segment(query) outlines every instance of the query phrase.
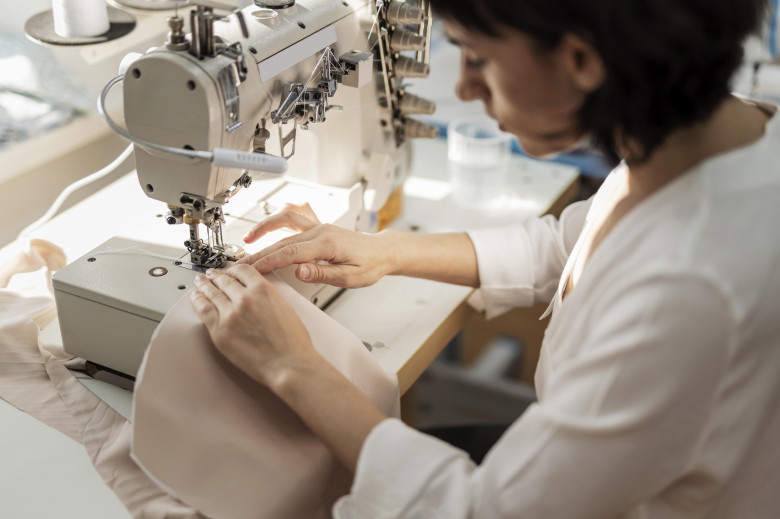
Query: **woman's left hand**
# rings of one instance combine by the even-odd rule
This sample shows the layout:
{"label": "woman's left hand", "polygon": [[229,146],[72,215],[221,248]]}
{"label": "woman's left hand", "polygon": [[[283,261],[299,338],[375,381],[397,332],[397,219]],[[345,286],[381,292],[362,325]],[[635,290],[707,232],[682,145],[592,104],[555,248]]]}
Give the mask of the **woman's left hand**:
{"label": "woman's left hand", "polygon": [[297,315],[271,284],[251,266],[243,264],[234,266],[224,272],[209,270],[205,276],[197,275],[191,297],[194,308],[204,323],[215,345],[232,363],[275,393],[324,441],[347,468],[354,472],[362,446],[370,431],[387,417],[341,373],[314,349],[308,331]]}
{"label": "woman's left hand", "polygon": [[313,348],[307,329],[293,310],[270,282],[249,265],[236,265],[223,272],[211,269],[204,275],[196,276],[195,287],[191,292],[191,299],[196,312],[205,325],[216,347],[229,360],[248,375],[276,392],[276,388],[283,380],[287,368],[295,368],[317,358],[318,354]]}

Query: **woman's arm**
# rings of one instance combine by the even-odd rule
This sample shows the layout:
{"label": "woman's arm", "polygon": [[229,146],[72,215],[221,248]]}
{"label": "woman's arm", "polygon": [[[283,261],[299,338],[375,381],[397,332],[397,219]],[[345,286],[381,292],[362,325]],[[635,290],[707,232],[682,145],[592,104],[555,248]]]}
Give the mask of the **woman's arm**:
{"label": "woman's arm", "polygon": [[465,233],[442,234],[415,234],[388,229],[376,234],[350,231],[333,225],[321,224],[308,206],[288,206],[285,210],[265,220],[246,235],[245,241],[252,242],[267,233],[280,228],[289,228],[303,232],[281,240],[275,244],[238,262],[252,265],[262,274],[297,263],[296,275],[301,281],[323,283],[350,288],[369,286],[385,275],[404,275],[475,287],[479,285],[476,254],[472,242]]}
{"label": "woman's arm", "polygon": [[300,232],[240,261],[252,265],[262,274],[297,263],[296,275],[301,281],[322,283],[351,288],[371,285],[386,275],[404,275],[481,288],[488,317],[496,316],[514,307],[527,306],[539,301],[549,301],[553,295],[566,260],[582,229],[591,204],[590,200],[571,204],[558,219],[549,215],[502,228],[477,230],[466,233],[417,234],[388,230],[375,234],[350,231],[331,225],[322,225],[308,206],[290,206],[260,223],[244,238],[250,243],[267,233],[280,228],[289,228]]}
{"label": "woman's arm", "polygon": [[285,402],[330,449],[339,460],[350,472],[354,473],[362,446],[371,430],[388,417],[375,407],[373,403],[340,373],[322,357],[317,354],[305,362],[286,365],[278,374],[277,380],[271,390]]}
{"label": "woman's arm", "polygon": [[[707,426],[718,405],[734,343],[735,328],[728,303],[709,280],[655,273],[625,282],[619,278],[575,310],[600,316],[586,325],[556,330],[556,336],[572,354],[557,357],[555,370],[547,373],[540,402],[533,405],[510,427],[477,468],[465,454],[392,418],[378,424],[368,437],[361,451],[352,491],[333,508],[336,518],[388,517],[409,519],[524,518],[557,518],[628,517],[654,510],[713,505],[701,488],[717,488],[734,455],[733,449],[718,449]],[[745,403],[753,390],[740,386]],[[731,427],[723,442],[736,440]],[[736,445],[752,437],[746,431]],[[703,455],[711,461],[696,466]],[[704,484],[695,476],[707,473]],[[714,472],[700,468],[718,466]],[[640,503],[654,501],[648,508]]]}
{"label": "woman's arm", "polygon": [[[657,495],[688,468],[699,447],[704,424],[709,417],[732,343],[733,325],[728,304],[706,279],[654,274],[608,284],[609,293],[593,301],[591,311],[599,317],[584,335],[581,329],[570,330],[568,340],[582,342],[580,355],[562,361],[548,385],[544,400],[527,411],[490,452],[479,469],[463,453],[387,418],[314,350],[305,327],[270,283],[249,266],[237,266],[224,273],[214,271],[197,279],[192,301],[218,349],[233,363],[280,396],[356,476],[353,492],[336,507],[336,517],[470,517],[562,517],[566,516],[611,517],[624,513],[637,503]],[[663,383],[657,383],[658,373],[664,373]]]}

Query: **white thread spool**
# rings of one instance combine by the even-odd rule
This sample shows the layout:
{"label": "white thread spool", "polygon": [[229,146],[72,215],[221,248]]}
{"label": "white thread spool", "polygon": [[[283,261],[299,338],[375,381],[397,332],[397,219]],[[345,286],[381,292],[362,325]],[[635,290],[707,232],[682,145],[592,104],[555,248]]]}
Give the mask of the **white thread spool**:
{"label": "white thread spool", "polygon": [[104,0],[52,0],[52,7],[55,33],[63,37],[92,37],[102,35],[110,29],[107,6]]}

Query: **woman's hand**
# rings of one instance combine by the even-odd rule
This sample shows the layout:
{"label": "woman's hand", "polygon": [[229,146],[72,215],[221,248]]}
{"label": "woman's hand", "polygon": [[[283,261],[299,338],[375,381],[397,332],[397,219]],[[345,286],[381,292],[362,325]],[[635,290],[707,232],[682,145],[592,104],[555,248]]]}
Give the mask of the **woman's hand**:
{"label": "woman's hand", "polygon": [[313,348],[310,336],[298,316],[270,282],[248,265],[237,265],[223,272],[212,270],[195,278],[195,287],[191,292],[191,299],[196,312],[205,325],[217,349],[230,361],[257,381],[276,391],[290,368],[296,368],[311,362],[318,362],[321,358]]}
{"label": "woman's hand", "polygon": [[310,205],[307,203],[302,205],[286,204],[283,210],[270,216],[258,224],[242,238],[247,243],[252,243],[264,235],[279,229],[286,228],[298,231],[306,231],[313,228],[321,223],[314,212]]}
{"label": "woman's hand", "polygon": [[237,265],[224,272],[209,270],[206,275],[197,276],[191,298],[195,310],[205,325],[215,345],[233,364],[256,380],[265,385],[285,402],[334,453],[349,470],[355,471],[361,448],[370,431],[386,417],[374,404],[313,348],[310,336],[301,320],[273,286],[249,265]]}
{"label": "woman's hand", "polygon": [[[321,224],[308,205],[301,206],[288,205],[285,209],[260,223],[243,238],[247,242],[252,242],[271,231],[282,228],[291,228],[302,233],[286,238],[259,252],[240,260],[238,264],[250,264],[262,274],[297,263],[296,277],[305,282],[324,283],[341,287],[353,288],[371,285],[385,275],[392,273],[394,266],[394,253],[396,249],[391,243],[392,239],[389,233],[370,234],[351,231],[328,224]],[[312,263],[323,260],[326,264]]]}

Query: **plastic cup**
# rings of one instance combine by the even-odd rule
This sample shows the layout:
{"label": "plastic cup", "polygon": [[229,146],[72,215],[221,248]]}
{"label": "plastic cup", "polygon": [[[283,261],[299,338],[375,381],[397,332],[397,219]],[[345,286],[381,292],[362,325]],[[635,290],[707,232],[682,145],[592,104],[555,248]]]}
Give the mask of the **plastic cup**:
{"label": "plastic cup", "polygon": [[468,117],[452,121],[448,127],[448,167],[453,199],[458,203],[466,207],[487,209],[501,207],[509,198],[507,179],[507,171],[511,150],[511,135],[500,131],[497,122],[486,117]]}

